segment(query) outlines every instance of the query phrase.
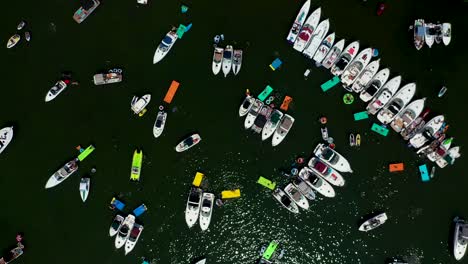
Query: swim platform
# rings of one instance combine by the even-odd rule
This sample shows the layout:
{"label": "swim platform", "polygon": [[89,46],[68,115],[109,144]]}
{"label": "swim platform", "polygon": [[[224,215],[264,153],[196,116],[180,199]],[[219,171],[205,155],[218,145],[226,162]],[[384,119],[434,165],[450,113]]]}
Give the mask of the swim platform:
{"label": "swim platform", "polygon": [[173,80],[164,98],[164,102],[168,103],[169,105],[172,102],[173,98],[179,87],[180,83],[174,80]]}
{"label": "swim platform", "polygon": [[369,118],[368,117],[368,113],[365,111],[361,111],[363,112],[354,113],[354,120],[357,121],[361,120]]}
{"label": "swim platform", "polygon": [[425,164],[419,166],[419,171],[421,176],[421,180],[424,182],[426,182],[430,180],[429,174],[428,172],[427,165]]}
{"label": "swim platform", "polygon": [[141,204],[141,205],[133,210],[133,214],[137,217],[139,216],[148,210],[148,209],[145,204]]}
{"label": "swim platform", "polygon": [[177,28],[176,34],[177,34],[179,39],[183,38],[182,37],[186,31],[186,29],[185,25],[180,24],[178,30]]}
{"label": "swim platform", "polygon": [[389,172],[397,172],[404,171],[404,163],[396,163],[392,164],[389,164]]}
{"label": "swim platform", "polygon": [[289,96],[285,96],[285,97],[282,104],[281,103],[280,109],[284,111],[287,111],[289,107],[289,104],[292,102],[293,98]]}
{"label": "swim platform", "polygon": [[337,76],[334,77],[328,81],[322,84],[321,87],[322,91],[325,92],[330,89],[332,88],[340,82],[340,78]]}
{"label": "swim platform", "polygon": [[274,190],[276,186],[276,183],[271,181],[271,180],[265,178],[261,176],[260,176],[257,182],[258,183],[263,186],[269,189]]}
{"label": "swim platform", "polygon": [[119,200],[114,197],[113,197],[110,203],[110,206],[117,209],[121,211],[123,211],[123,210],[125,206],[125,204]]}
{"label": "swim platform", "polygon": [[193,186],[198,187],[199,187],[203,179],[204,175],[203,173],[197,172],[194,179],[192,183]]}
{"label": "swim platform", "polygon": [[382,126],[375,123],[374,123],[371,128],[371,130],[383,136],[387,136],[389,131],[387,128],[383,127]]}
{"label": "swim platform", "polygon": [[78,158],[79,161],[82,161],[83,160],[92,153],[95,149],[96,148],[92,145],[91,145],[87,147],[84,151],[79,154],[77,158]]}
{"label": "swim platform", "polygon": [[281,66],[282,62],[279,58],[277,58],[268,66],[274,71]]}
{"label": "swim platform", "polygon": [[274,89],[271,86],[267,85],[265,89],[258,95],[258,99],[262,101],[263,103],[264,101],[271,93]]}
{"label": "swim platform", "polygon": [[224,199],[239,198],[241,196],[240,191],[240,189],[236,189],[234,190],[228,190],[222,191],[221,195],[222,197],[222,199]]}

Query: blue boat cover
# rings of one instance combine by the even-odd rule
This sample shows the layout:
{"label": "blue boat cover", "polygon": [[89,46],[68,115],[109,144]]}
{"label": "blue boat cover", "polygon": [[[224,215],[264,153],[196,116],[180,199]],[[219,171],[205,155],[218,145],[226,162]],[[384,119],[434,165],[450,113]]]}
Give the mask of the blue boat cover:
{"label": "blue boat cover", "polygon": [[133,214],[137,217],[144,213],[146,210],[147,212],[147,206],[146,208],[145,204],[143,204],[141,205],[135,209],[133,210]]}
{"label": "blue boat cover", "polygon": [[119,200],[118,200],[115,198],[113,198],[111,202],[111,206],[112,205],[117,209],[121,211],[123,211],[123,210],[125,206],[125,204]]}
{"label": "blue boat cover", "polygon": [[422,181],[425,182],[429,181],[430,179],[427,167],[427,165],[425,164],[419,166],[419,169],[421,176]]}
{"label": "blue boat cover", "polygon": [[165,36],[162,42],[162,43],[166,45],[170,45],[172,43],[172,39],[168,36]]}

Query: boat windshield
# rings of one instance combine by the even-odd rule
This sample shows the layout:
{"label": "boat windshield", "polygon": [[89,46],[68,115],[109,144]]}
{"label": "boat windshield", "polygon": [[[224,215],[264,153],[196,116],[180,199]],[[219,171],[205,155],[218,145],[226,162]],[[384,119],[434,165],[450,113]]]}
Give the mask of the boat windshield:
{"label": "boat windshield", "polygon": [[461,226],[461,231],[460,233],[462,234],[460,234],[463,239],[468,239],[468,224],[463,224],[465,225]]}
{"label": "boat windshield", "polygon": [[279,120],[280,122],[280,116],[281,116],[279,112],[275,112],[271,115],[270,119],[273,124],[276,124]]}
{"label": "boat windshield", "polygon": [[172,43],[172,38],[168,36],[165,36],[161,43],[162,44],[164,44],[166,46],[170,46]]}
{"label": "boat windshield", "polygon": [[212,204],[211,200],[205,199],[203,202],[202,206],[205,207],[211,208],[211,204]]}
{"label": "boat windshield", "polygon": [[119,231],[119,236],[126,237],[128,233],[129,229],[130,228],[126,225],[125,225],[121,227]]}
{"label": "boat windshield", "polygon": [[314,169],[315,169],[321,173],[324,174],[327,172],[328,168],[325,164],[317,160],[316,160],[314,165]]}
{"label": "boat windshield", "polygon": [[345,57],[343,57],[336,63],[336,67],[339,69],[344,69],[347,65],[349,63],[349,59]]}
{"label": "boat windshield", "polygon": [[251,101],[249,100],[245,100],[242,106],[242,107],[246,109],[251,105]]}
{"label": "boat windshield", "polygon": [[265,125],[267,121],[267,119],[264,115],[260,115],[255,119],[254,124],[254,125],[260,128],[263,128]]}
{"label": "boat windshield", "polygon": [[331,161],[334,157],[335,156],[336,156],[334,152],[328,148],[326,148],[322,151],[321,156],[321,158],[326,159],[324,160]]}
{"label": "boat windshield", "polygon": [[162,120],[158,118],[156,121],[155,127],[156,126],[158,128],[160,128],[162,123]]}
{"label": "boat windshield", "polygon": [[193,190],[190,195],[189,200],[189,202],[198,204],[200,199],[200,193],[197,191]]}
{"label": "boat windshield", "polygon": [[117,230],[120,225],[122,222],[123,221],[119,219],[115,219],[111,225],[111,227],[115,230]]}
{"label": "boat windshield", "polygon": [[232,54],[231,51],[227,50],[225,50],[223,56],[223,58],[227,59],[231,59],[232,58]]}
{"label": "boat windshield", "polygon": [[388,109],[389,109],[392,114],[395,115],[401,110],[400,104],[397,102],[393,102]]}
{"label": "boat windshield", "polygon": [[133,168],[132,166],[132,174],[138,174],[139,172],[140,171],[138,167],[134,166]]}
{"label": "boat windshield", "polygon": [[182,142],[187,146],[189,146],[193,145],[194,141],[192,137],[190,137],[186,139]]}
{"label": "boat windshield", "polygon": [[288,207],[290,206],[292,201],[286,196],[282,196],[281,198],[281,202],[284,206]]}

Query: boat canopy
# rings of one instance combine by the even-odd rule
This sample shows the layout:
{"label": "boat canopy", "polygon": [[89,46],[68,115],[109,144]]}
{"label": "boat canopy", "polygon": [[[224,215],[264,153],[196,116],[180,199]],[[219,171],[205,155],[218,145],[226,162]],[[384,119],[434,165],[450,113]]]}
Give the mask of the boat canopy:
{"label": "boat canopy", "polygon": [[200,198],[200,194],[197,190],[197,189],[194,188],[190,194],[189,201],[192,203],[197,203],[198,205]]}
{"label": "boat canopy", "polygon": [[468,239],[468,224],[465,224],[461,226],[461,232],[460,234],[463,239]]}
{"label": "boat canopy", "polygon": [[314,165],[314,169],[315,169],[321,173],[325,173],[327,171],[328,167],[323,163],[317,160]]}
{"label": "boat canopy", "polygon": [[225,50],[223,54],[223,57],[227,59],[231,59],[232,58],[232,54],[231,51],[227,50]]}
{"label": "boat canopy", "polygon": [[321,154],[322,158],[328,161],[330,161],[333,157],[335,154],[334,152],[327,147],[325,148],[324,148]]}
{"label": "boat canopy", "polygon": [[162,41],[162,45],[163,44],[167,46],[169,46],[172,42],[172,38],[166,35]]}
{"label": "boat canopy", "polygon": [[289,129],[292,125],[292,120],[290,118],[286,118],[283,120],[283,124],[282,122],[281,127],[285,129]]}

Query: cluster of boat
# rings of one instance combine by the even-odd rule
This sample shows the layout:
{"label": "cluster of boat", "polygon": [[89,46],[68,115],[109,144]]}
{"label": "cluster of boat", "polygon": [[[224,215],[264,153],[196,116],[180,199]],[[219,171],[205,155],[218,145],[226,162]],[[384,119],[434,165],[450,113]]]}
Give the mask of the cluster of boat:
{"label": "cluster of boat", "polygon": [[265,140],[272,136],[272,146],[276,146],[282,142],[293,125],[295,120],[293,117],[287,114],[283,114],[279,109],[275,109],[269,105],[264,103],[259,99],[254,98],[248,93],[239,109],[239,116],[241,117],[246,116],[244,123],[245,129],[251,129],[256,133],[261,134],[262,140]]}
{"label": "cluster of boat", "polygon": [[314,59],[317,64],[329,69],[334,76],[339,77],[344,88],[351,92],[359,93],[359,98],[368,104],[366,108],[368,114],[376,115],[378,120],[385,126],[391,126],[394,131],[401,134],[404,140],[409,140],[409,146],[416,148],[417,153],[426,156],[429,160],[434,161],[442,168],[449,164],[453,164],[454,160],[460,156],[458,147],[451,147],[452,138],[445,140],[445,133],[448,127],[444,120],[444,115],[439,115],[426,122],[427,110],[423,112],[425,105],[425,98],[413,100],[416,90],[416,86],[414,82],[402,85],[402,76],[397,76],[390,79],[390,72],[389,68],[380,69],[380,58],[371,62],[373,55],[373,48],[367,48],[360,51],[359,41],[352,42],[345,47],[345,40],[343,39],[334,44],[335,32],[325,37],[329,29],[328,19],[319,22],[321,11],[319,7],[306,19],[310,6],[310,0],[308,0],[301,9],[287,37],[288,42],[294,45],[294,49],[303,53],[306,57]]}
{"label": "cluster of boat", "polygon": [[423,18],[415,20],[413,28],[414,32],[414,44],[417,50],[420,50],[424,45],[425,42],[430,49],[434,43],[438,44],[442,42],[446,46],[450,44],[451,38],[451,23],[434,24],[429,22],[425,22]]}
{"label": "cluster of boat", "polygon": [[212,63],[212,70],[214,75],[216,75],[222,70],[225,77],[228,75],[232,68],[234,75],[238,74],[241,68],[243,51],[239,49],[233,49],[233,46],[227,45],[224,49],[220,47],[216,46],[214,47],[214,51]]}
{"label": "cluster of boat", "polygon": [[133,250],[143,230],[143,225],[136,223],[136,217],[132,214],[127,215],[125,218],[121,215],[117,214],[114,218],[110,227],[109,233],[110,237],[116,236],[115,241],[115,247],[118,249],[124,246],[125,251],[125,255],[126,255]]}
{"label": "cluster of boat", "polygon": [[[11,36],[7,42],[7,48],[11,48],[15,46],[21,39],[21,35],[17,33],[12,36]],[[25,20],[21,21],[20,22],[17,26],[17,30],[19,31],[23,29],[26,25],[27,24]],[[25,31],[24,33],[24,37],[28,43],[31,39],[31,35],[30,31]]]}
{"label": "cluster of boat", "polygon": [[187,201],[185,212],[185,219],[187,224],[189,228],[193,227],[198,220],[200,227],[203,231],[207,230],[210,224],[213,210],[213,206],[215,201],[215,196],[213,193],[205,192],[200,188],[196,187],[192,187],[189,194]]}

